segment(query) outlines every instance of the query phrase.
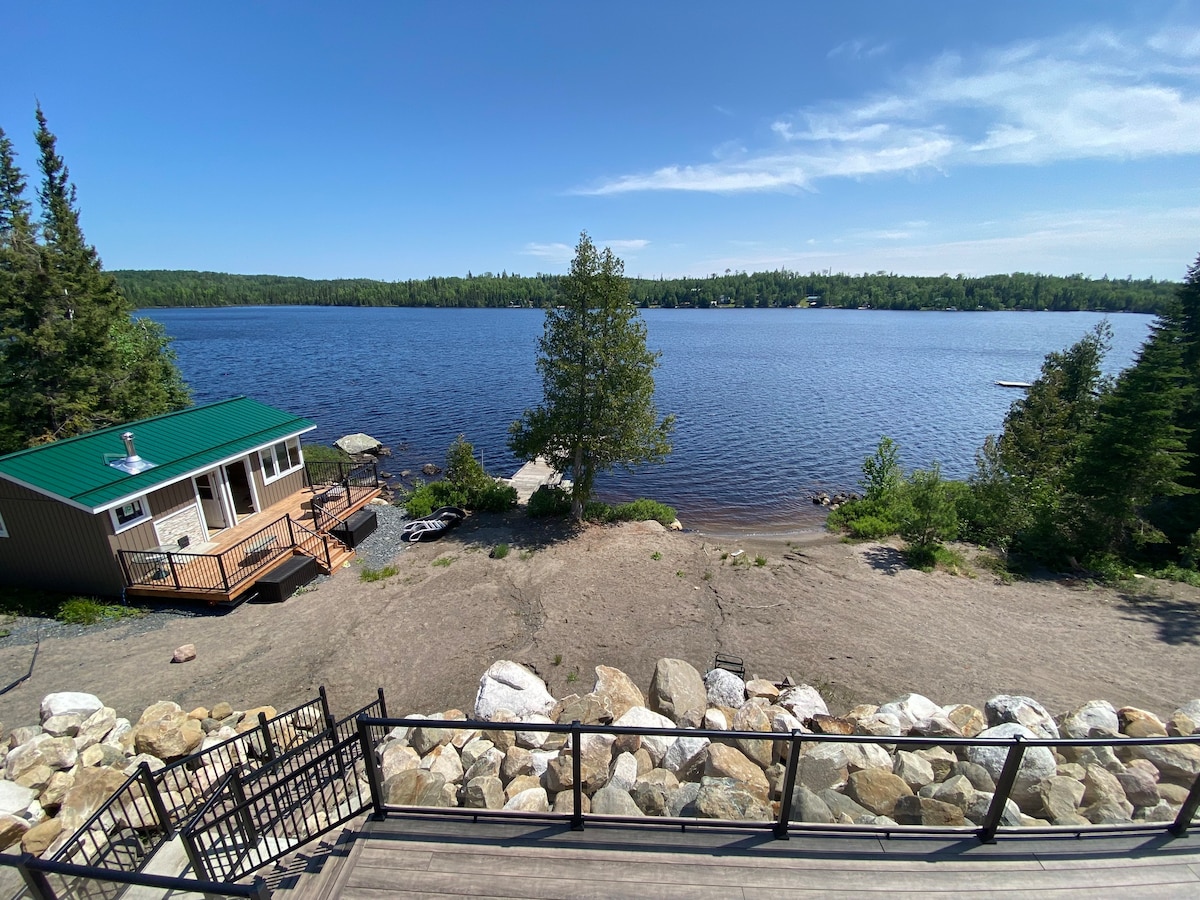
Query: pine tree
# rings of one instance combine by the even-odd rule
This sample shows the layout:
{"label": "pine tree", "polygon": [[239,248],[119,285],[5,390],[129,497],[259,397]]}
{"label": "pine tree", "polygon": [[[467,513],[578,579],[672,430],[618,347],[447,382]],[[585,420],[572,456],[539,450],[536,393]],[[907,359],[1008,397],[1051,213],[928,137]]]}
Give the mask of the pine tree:
{"label": "pine tree", "polygon": [[41,181],[39,192],[41,242],[28,219],[28,206],[24,200],[24,181],[15,165],[10,145],[6,141],[0,169],[5,236],[0,241],[8,267],[0,294],[0,394],[0,449],[7,451],[186,406],[188,392],[174,364],[165,333],[157,323],[130,319],[131,309],[112,276],[105,272],[94,248],[86,243],[79,221],[75,188],[39,105],[36,115]]}
{"label": "pine tree", "polygon": [[586,232],[582,233],[569,274],[563,281],[563,306],[547,311],[544,333],[539,343],[537,366],[543,382],[543,403],[511,425],[509,446],[517,456],[527,459],[544,456],[556,470],[572,474],[572,515],[581,520],[598,472],[662,460],[669,452],[673,415],[659,421],[654,403],[653,371],[659,356],[646,348],[646,327],[630,300],[622,262],[608,249],[598,252]]}

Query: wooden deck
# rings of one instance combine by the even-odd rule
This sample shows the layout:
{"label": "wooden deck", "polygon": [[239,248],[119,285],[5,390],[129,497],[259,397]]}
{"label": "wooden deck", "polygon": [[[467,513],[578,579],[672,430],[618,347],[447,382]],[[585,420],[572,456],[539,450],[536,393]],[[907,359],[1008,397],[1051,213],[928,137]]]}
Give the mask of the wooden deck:
{"label": "wooden deck", "polygon": [[394,818],[381,822],[363,821],[265,875],[278,900],[387,900],[422,897],[571,898],[711,898],[748,900],[829,896],[1002,896],[1022,898],[1119,896],[1136,897],[1200,897],[1200,837],[1171,838],[1162,834],[1076,838],[1005,837],[988,846],[974,839],[796,835],[787,841],[774,841],[768,833],[613,827],[591,824],[581,833],[557,824]]}
{"label": "wooden deck", "polygon": [[[210,540],[199,549],[190,548],[183,553],[195,552],[215,556],[238,545],[270,524],[287,515],[310,530],[316,531],[312,516],[312,499],[315,492],[310,488],[305,488],[262,510],[233,527],[215,533]],[[231,591],[215,590],[175,589],[168,576],[153,584],[140,584],[127,587],[126,595],[132,599],[163,600],[216,604],[231,603],[253,586],[258,579],[287,562],[295,553],[282,551],[279,555],[230,587]],[[332,556],[331,575],[356,556],[352,549],[340,545]],[[379,489],[363,494],[347,511],[340,514],[343,519],[363,508],[380,494]]]}
{"label": "wooden deck", "polygon": [[561,474],[554,470],[543,457],[538,458],[524,464],[511,478],[507,479],[509,484],[517,490],[519,504],[527,503],[534,492],[543,485],[561,484],[565,487],[570,487],[570,481],[563,481]]}

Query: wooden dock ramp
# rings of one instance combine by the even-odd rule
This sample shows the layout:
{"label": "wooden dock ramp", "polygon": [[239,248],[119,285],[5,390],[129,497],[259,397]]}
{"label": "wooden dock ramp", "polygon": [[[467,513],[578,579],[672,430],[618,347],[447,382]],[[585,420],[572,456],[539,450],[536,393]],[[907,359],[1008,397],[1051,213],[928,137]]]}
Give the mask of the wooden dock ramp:
{"label": "wooden dock ramp", "polygon": [[570,482],[563,480],[561,474],[552,468],[544,458],[539,457],[523,465],[511,478],[507,479],[508,483],[518,491],[518,504],[525,504],[536,490],[543,485],[560,485],[570,488]]}

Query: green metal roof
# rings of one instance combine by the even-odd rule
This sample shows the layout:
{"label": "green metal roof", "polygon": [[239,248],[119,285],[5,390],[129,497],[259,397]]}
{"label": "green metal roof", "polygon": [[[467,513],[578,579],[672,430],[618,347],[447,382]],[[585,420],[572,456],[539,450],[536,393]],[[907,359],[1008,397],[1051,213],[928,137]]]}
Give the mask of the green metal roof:
{"label": "green metal roof", "polygon": [[[312,422],[243,396],[99,430],[0,457],[0,477],[96,513],[127,498],[135,497],[261,447],[316,428]],[[107,464],[126,455],[121,434],[132,431],[137,454],[155,467],[132,476]]]}

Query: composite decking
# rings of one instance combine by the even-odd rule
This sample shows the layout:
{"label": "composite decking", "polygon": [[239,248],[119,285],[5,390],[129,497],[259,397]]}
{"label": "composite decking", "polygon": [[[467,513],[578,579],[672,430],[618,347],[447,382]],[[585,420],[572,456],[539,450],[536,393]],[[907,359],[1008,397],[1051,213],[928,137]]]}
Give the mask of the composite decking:
{"label": "composite decking", "polygon": [[768,834],[700,829],[633,828],[592,824],[577,833],[560,824],[453,821],[431,818],[390,818],[380,822],[362,820],[329,842],[266,874],[277,898],[292,900],[397,900],[420,897],[525,898],[704,898],[746,900],[831,896],[995,896],[1029,898],[1120,896],[1133,897],[1200,897],[1200,836],[1174,838],[1160,834],[1066,837],[1003,837],[994,844],[981,844],[974,837],[950,838],[802,834],[780,842]]}

